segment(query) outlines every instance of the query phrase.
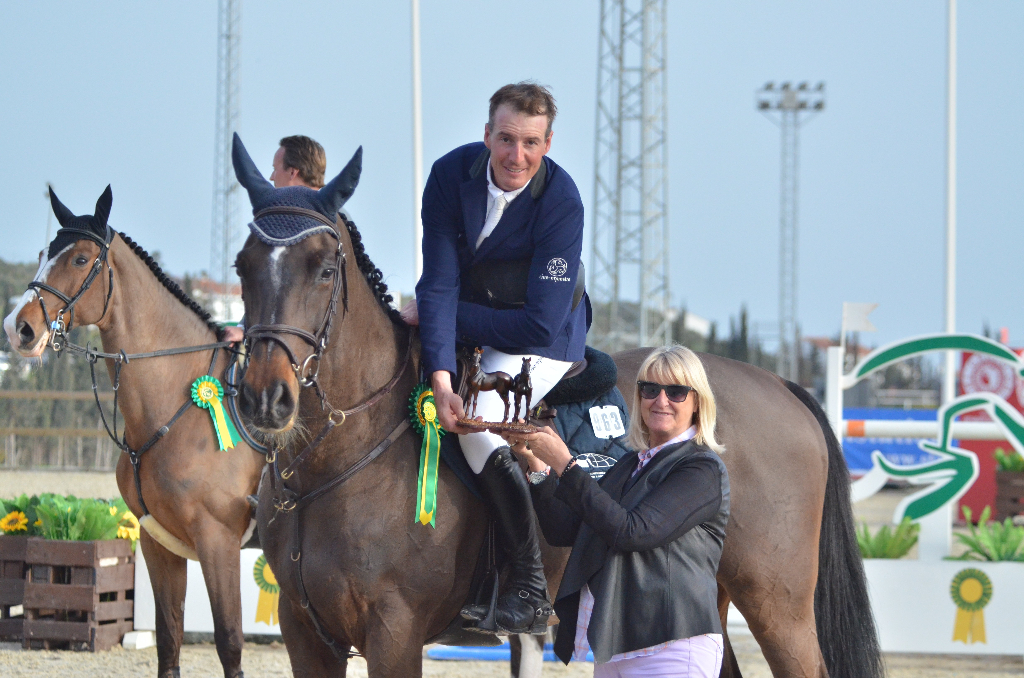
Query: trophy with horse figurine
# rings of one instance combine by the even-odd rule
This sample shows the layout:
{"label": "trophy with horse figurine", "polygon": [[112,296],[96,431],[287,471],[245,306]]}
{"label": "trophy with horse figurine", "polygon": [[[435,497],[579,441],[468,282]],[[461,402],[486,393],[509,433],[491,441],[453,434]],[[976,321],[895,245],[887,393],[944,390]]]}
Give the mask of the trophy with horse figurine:
{"label": "trophy with horse figurine", "polygon": [[[532,396],[532,384],[530,378],[530,368],[531,358],[524,356],[520,373],[514,377],[504,372],[484,372],[481,367],[482,349],[478,347],[474,350],[472,363],[467,373],[466,402],[467,416],[459,420],[460,425],[475,431],[491,430],[496,431],[531,433],[537,431],[536,427],[519,419],[527,419],[530,411]],[[504,404],[504,414],[501,422],[487,422],[475,418],[478,398],[481,391],[495,391]],[[511,421],[509,415],[513,404],[510,400],[510,394],[515,401]],[[525,404],[524,409],[520,409],[521,404]]]}

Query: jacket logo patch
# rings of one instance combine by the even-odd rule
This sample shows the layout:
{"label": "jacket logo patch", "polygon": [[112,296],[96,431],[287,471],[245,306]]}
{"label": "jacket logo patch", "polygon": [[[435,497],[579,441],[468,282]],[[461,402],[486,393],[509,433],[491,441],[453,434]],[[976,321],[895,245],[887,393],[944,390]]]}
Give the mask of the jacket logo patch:
{"label": "jacket logo patch", "polygon": [[568,268],[568,264],[564,259],[555,257],[550,260],[547,265],[547,270],[550,276],[556,277],[560,277],[564,276]]}
{"label": "jacket logo patch", "polygon": [[564,276],[568,269],[568,264],[565,259],[558,257],[550,259],[546,266],[548,275],[542,275],[538,277],[542,280],[549,280],[561,282],[571,282],[570,278]]}

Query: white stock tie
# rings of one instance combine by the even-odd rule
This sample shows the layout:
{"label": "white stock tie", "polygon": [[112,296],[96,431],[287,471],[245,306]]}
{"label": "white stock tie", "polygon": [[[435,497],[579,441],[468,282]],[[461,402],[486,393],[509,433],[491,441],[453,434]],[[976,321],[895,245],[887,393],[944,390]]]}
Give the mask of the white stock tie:
{"label": "white stock tie", "polygon": [[479,248],[484,239],[489,236],[496,226],[508,204],[508,202],[503,193],[496,197],[478,238],[475,247]]}

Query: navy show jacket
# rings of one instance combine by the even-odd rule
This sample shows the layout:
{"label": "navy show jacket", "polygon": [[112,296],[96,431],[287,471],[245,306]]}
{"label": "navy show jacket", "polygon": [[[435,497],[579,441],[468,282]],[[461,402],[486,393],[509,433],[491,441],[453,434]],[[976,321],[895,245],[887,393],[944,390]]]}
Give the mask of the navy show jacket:
{"label": "navy show jacket", "polygon": [[[421,213],[423,228],[423,272],[416,288],[424,367],[428,374],[441,370],[456,373],[455,343],[473,346],[489,346],[510,354],[532,354],[563,361],[576,361],[583,358],[590,313],[586,295],[573,311],[572,300],[582,253],[584,214],[581,198],[572,178],[548,156],[530,183],[505,210],[497,225],[477,251],[475,244],[486,218],[489,152],[481,141],[457,148],[435,162],[424,190]],[[481,262],[530,259],[525,307],[506,311],[460,300],[460,282],[467,278],[469,268]]]}

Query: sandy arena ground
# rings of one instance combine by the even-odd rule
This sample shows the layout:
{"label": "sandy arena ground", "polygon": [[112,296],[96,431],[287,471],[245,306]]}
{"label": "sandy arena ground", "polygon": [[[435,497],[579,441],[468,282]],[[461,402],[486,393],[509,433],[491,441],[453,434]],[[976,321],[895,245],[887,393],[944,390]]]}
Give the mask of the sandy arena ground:
{"label": "sandy arena ground", "polygon": [[[0,678],[38,678],[63,675],[104,678],[152,677],[156,672],[157,661],[155,647],[134,652],[120,648],[97,654],[50,651],[21,651],[17,645],[0,643]],[[1020,657],[976,657],[953,655],[886,655],[889,678],[1004,678],[1024,676],[1024,659]],[[0,497],[8,498],[21,493],[59,492],[84,497],[110,498],[119,495],[113,473],[29,472],[0,470]],[[249,678],[290,676],[290,666],[283,644],[273,643],[269,645],[247,644],[243,656],[243,668]],[[501,662],[449,662],[424,660],[424,676],[447,676],[453,678],[506,678],[509,674],[508,664]],[[219,678],[223,675],[213,644],[185,645],[181,659],[182,675],[191,678]],[[856,519],[877,527],[888,522],[897,503],[909,491],[887,490],[855,506]],[[770,678],[771,674],[758,646],[751,636],[733,638],[733,643],[744,678]],[[592,664],[574,664],[567,667],[551,662],[545,664],[544,676],[576,678],[592,675]],[[350,662],[348,675],[354,678],[364,678],[367,674],[364,660],[355,659]]]}
{"label": "sandy arena ground", "polygon": [[[108,652],[95,654],[47,651],[0,650],[0,674],[6,678],[38,678],[51,676],[72,675],[84,678],[151,678],[157,672],[156,648],[130,652],[119,647]],[[887,655],[886,660],[889,678],[1018,678],[1024,674],[1024,663],[1020,657],[975,657],[932,655]],[[243,669],[249,678],[289,678],[291,674],[287,655],[282,645],[275,643],[270,645],[247,644],[243,656]],[[430,677],[467,678],[508,678],[509,664],[501,662],[448,662],[425,660],[423,675]],[[219,678],[223,675],[213,644],[185,645],[181,658],[181,674],[190,678]],[[770,678],[771,674],[755,642],[750,637],[737,639],[734,645],[744,678]],[[544,677],[581,678],[592,676],[592,664],[574,664],[567,667],[557,662],[547,662],[544,668]],[[350,661],[348,676],[353,678],[367,677],[365,661],[357,658]]]}

